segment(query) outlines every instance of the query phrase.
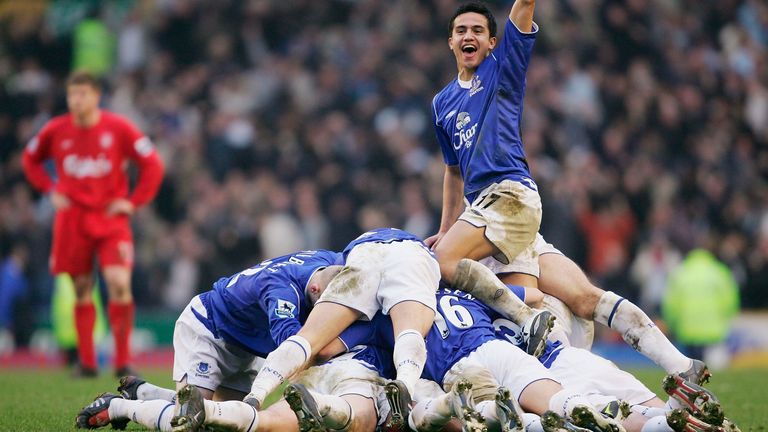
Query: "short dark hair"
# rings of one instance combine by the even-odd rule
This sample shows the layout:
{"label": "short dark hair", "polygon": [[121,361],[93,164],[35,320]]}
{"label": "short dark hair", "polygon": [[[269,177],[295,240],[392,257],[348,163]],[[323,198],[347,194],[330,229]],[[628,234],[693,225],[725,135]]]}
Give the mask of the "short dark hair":
{"label": "short dark hair", "polygon": [[78,70],[71,73],[66,82],[67,87],[74,85],[88,85],[98,91],[101,91],[101,84],[99,80],[95,75],[88,71],[84,70]]}
{"label": "short dark hair", "polygon": [[449,36],[452,35],[455,19],[461,14],[473,12],[485,16],[488,22],[488,26],[490,37],[496,37],[497,26],[495,18],[490,9],[484,3],[471,2],[473,3],[466,3],[459,6],[453,15],[450,21],[448,31],[449,29]]}

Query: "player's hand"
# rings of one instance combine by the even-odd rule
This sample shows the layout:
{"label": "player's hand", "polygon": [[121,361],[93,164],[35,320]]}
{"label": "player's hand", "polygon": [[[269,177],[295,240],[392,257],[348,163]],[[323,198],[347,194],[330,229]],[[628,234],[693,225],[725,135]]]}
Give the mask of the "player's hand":
{"label": "player's hand", "polygon": [[435,249],[442,238],[445,234],[445,232],[437,232],[439,233],[433,235],[429,237],[424,240],[424,243],[433,250]]}
{"label": "player's hand", "polygon": [[129,200],[120,198],[115,200],[110,203],[107,209],[107,214],[112,216],[115,215],[132,215],[135,209],[133,204]]}
{"label": "player's hand", "polygon": [[69,208],[71,206],[71,202],[67,196],[59,192],[53,191],[50,195],[50,199],[54,208],[58,210]]}

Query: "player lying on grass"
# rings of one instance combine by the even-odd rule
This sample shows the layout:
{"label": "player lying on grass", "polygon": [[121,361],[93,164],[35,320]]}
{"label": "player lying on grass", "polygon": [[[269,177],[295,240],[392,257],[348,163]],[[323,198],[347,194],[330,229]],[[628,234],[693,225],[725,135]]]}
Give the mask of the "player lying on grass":
{"label": "player lying on grass", "polygon": [[376,405],[383,402],[383,376],[392,377],[394,372],[389,353],[374,347],[359,346],[321,365],[311,367],[299,373],[284,390],[285,398],[261,411],[242,401],[231,401],[217,402],[204,399],[196,387],[188,385],[179,391],[180,413],[172,419],[174,432],[188,432],[201,431],[208,428],[247,432],[282,431],[318,431],[331,430],[335,431],[368,432],[376,428],[378,421]]}
{"label": "player lying on grass", "polygon": [[[622,421],[627,430],[644,432],[682,430],[696,431],[701,430],[738,430],[734,424],[725,418],[716,397],[712,393],[693,383],[687,382],[680,375],[672,374],[664,379],[664,390],[672,396],[667,404],[656,397],[651,391],[629,374],[619,369],[612,363],[584,349],[569,345],[568,340],[549,342],[541,361],[564,387],[581,392],[598,408],[604,408],[621,399],[632,405],[631,411]],[[493,325],[497,331],[497,336],[505,338],[514,344],[521,344],[519,327],[511,321],[496,316]],[[538,290],[517,288],[515,293],[527,302],[532,302],[537,307],[542,295]],[[567,308],[562,305],[555,314],[561,322],[572,322],[572,316]],[[469,299],[459,299],[454,309],[460,310],[461,305],[475,314],[483,311],[472,307]],[[557,302],[557,299],[547,298],[546,308]],[[492,411],[486,416],[493,421]],[[567,336],[561,332],[560,337]]]}
{"label": "player lying on grass", "polygon": [[[624,431],[615,420],[603,417],[584,395],[562,386],[548,370],[535,358],[506,340],[498,338],[489,315],[490,309],[482,303],[473,299],[471,295],[458,290],[441,289],[436,296],[438,311],[434,324],[427,335],[427,346],[430,354],[427,358],[423,376],[442,384],[445,389],[451,389],[451,403],[443,406],[449,410],[449,415],[429,427],[438,429],[453,416],[461,420],[463,430],[484,431],[484,416],[489,413],[475,411],[472,404],[471,391],[472,386],[485,390],[490,389],[489,397],[497,402],[487,409],[504,411],[505,423],[521,423],[517,411],[511,408],[517,400],[527,411],[540,414],[550,410],[579,424],[591,425],[593,430],[608,431]],[[390,321],[384,315],[378,315],[369,323],[358,323],[340,335],[346,346],[361,343],[379,343],[389,347],[392,342]],[[394,421],[397,413],[407,420],[410,401],[389,397]],[[467,375],[478,381],[483,377],[470,371],[486,368],[491,372],[493,383],[489,385],[480,381],[470,382],[462,379]],[[495,395],[498,382],[510,390],[503,395]],[[411,427],[424,426],[411,423]]]}
{"label": "player lying on grass", "polygon": [[[321,250],[300,252],[265,261],[258,265],[216,282],[211,290],[193,298],[177,320],[174,332],[174,366],[173,377],[178,389],[190,384],[198,387],[206,399],[241,399],[248,391],[254,376],[267,354],[288,338],[296,333],[309,313],[310,306],[327,284],[340,270],[341,254]],[[116,400],[114,395],[102,396],[78,414],[76,422],[80,428],[99,427],[119,419],[131,418],[142,424],[166,430],[170,425],[175,391],[159,387],[133,377],[126,377],[121,380],[120,392],[128,399],[142,399],[142,403],[126,400]]]}
{"label": "player lying on grass", "polygon": [[[587,401],[604,412],[610,412],[629,431],[657,432],[662,431],[690,431],[719,430],[723,419],[719,404],[700,388],[676,375],[669,375],[665,381],[665,389],[687,409],[671,410],[647,388],[629,374],[616,368],[612,363],[580,348],[567,347],[558,342],[549,343],[540,361],[563,387],[578,394],[583,394]],[[515,381],[507,369],[519,369],[520,362],[502,353],[508,352],[500,346],[493,346],[494,355],[488,355],[490,344],[485,343],[473,353],[456,363],[445,375],[446,389],[452,380],[451,392],[437,398],[422,401],[415,406],[410,417],[411,428],[421,431],[439,430],[453,417],[464,418],[464,430],[523,430],[523,423],[530,430],[583,430],[567,424],[560,417],[563,413],[545,413],[543,420],[527,418],[515,410],[517,400],[531,412],[526,393],[533,383],[521,395],[514,389]],[[436,359],[444,358],[460,347],[450,341],[460,338],[465,343],[472,338],[495,331],[494,337],[520,345],[518,326],[507,319],[489,316],[490,310],[463,292],[445,289],[438,297],[439,312],[445,319],[442,344],[427,344]],[[570,418],[573,423],[589,430],[621,430],[584,417],[584,412],[578,412]],[[633,406],[621,413],[617,410],[620,398]],[[426,370],[431,371],[432,362],[428,360]],[[472,386],[478,394],[473,399]],[[475,407],[474,400],[481,402]]]}

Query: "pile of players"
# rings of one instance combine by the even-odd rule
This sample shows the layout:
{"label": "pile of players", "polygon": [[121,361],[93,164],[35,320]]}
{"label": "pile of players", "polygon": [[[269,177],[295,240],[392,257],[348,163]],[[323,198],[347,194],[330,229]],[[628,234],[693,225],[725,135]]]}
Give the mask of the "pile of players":
{"label": "pile of players", "polygon": [[[213,289],[194,298],[178,319],[174,333],[176,391],[164,389],[132,376],[122,378],[118,394],[103,394],[76,416],[78,427],[124,426],[131,420],[158,430],[317,431],[436,430],[493,431],[734,431],[713,394],[700,386],[710,375],[704,364],[681,355],[639,308],[619,296],[592,286],[579,268],[538,234],[542,211],[540,198],[526,161],[520,131],[526,72],[538,26],[533,22],[534,0],[515,0],[499,41],[493,14],[481,4],[462,5],[451,18],[448,45],[457,60],[458,76],[433,99],[433,120],[446,165],[442,217],[438,234],[423,241],[408,232],[387,228],[363,233],[341,252],[305,251],[269,260],[215,283]],[[608,326],[667,371],[663,389],[672,397],[664,403],[632,376],[588,351],[592,326],[585,318]],[[266,397],[286,383],[283,400],[267,406]]]}
{"label": "pile of players", "polygon": [[[303,251],[266,261],[215,283],[212,290],[195,297],[177,320],[174,336],[175,359],[173,377],[179,391],[164,389],[132,376],[122,378],[118,394],[104,393],[77,415],[77,426],[87,429],[110,425],[122,429],[130,419],[156,430],[325,431],[418,430],[515,431],[714,431],[737,430],[725,417],[713,394],[698,385],[710,376],[702,362],[686,359],[686,368],[671,372],[664,381],[664,390],[673,397],[665,403],[629,374],[585,349],[591,342],[591,322],[574,317],[563,303],[534,289],[500,283],[504,290],[478,285],[470,293],[441,283],[437,259],[421,240],[406,232],[394,229],[382,229],[363,234],[340,253],[328,251]],[[494,310],[508,295],[551,310],[532,316],[547,330],[537,338],[537,327],[517,324],[509,313]],[[284,399],[261,410],[266,395],[287,381]],[[569,260],[542,240],[536,243],[544,259]],[[429,318],[427,327],[414,328],[422,311]],[[409,312],[405,324],[396,322],[404,310]],[[618,312],[627,300],[620,299],[612,308]],[[550,333],[550,314],[558,316]]]}

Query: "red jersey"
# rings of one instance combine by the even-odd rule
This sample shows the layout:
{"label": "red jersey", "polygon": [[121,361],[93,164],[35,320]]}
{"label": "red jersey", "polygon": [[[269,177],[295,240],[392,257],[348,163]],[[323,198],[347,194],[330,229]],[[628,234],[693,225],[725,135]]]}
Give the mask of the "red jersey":
{"label": "red jersey", "polygon": [[[23,156],[23,165],[25,174],[34,187],[43,192],[54,190],[67,196],[74,204],[94,210],[104,210],[111,201],[120,198],[128,198],[136,208],[150,201],[156,194],[162,180],[164,167],[150,140],[128,120],[111,112],[102,110],[97,124],[89,127],[77,127],[71,114],[58,116],[49,121],[28,144]],[[130,197],[126,171],[129,159],[139,166],[139,179]],[[44,164],[47,159],[54,159],[58,179],[55,183],[45,170]]]}

